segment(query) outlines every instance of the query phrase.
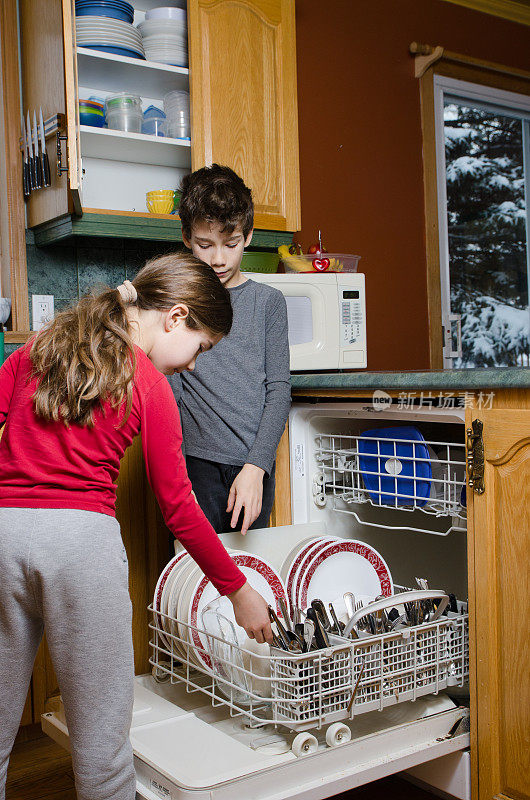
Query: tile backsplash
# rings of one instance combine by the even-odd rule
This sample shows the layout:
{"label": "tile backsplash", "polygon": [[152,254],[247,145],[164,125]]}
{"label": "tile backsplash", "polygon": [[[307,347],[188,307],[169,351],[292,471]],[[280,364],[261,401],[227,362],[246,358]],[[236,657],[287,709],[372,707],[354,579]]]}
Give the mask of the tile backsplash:
{"label": "tile backsplash", "polygon": [[34,243],[32,232],[27,232],[26,237],[28,286],[31,321],[31,303],[33,294],[54,295],[54,311],[59,311],[78,300],[89,288],[105,285],[115,287],[127,278],[131,279],[149,258],[182,249],[177,243],[157,242],[141,240],[88,237],[78,237],[46,247],[37,247]]}

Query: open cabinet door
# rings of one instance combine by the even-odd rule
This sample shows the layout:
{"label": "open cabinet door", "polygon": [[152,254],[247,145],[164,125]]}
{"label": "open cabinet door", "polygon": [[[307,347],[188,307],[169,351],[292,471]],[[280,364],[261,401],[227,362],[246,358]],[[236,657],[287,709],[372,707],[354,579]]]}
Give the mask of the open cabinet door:
{"label": "open cabinet door", "polygon": [[255,207],[255,228],[294,231],[300,228],[300,205],[294,0],[233,0],[229,2],[214,0],[188,0],[189,45],[192,128],[192,169],[196,169],[215,162],[232,167],[252,189]]}
{"label": "open cabinet door", "polygon": [[61,134],[67,136],[67,141],[62,143],[62,164],[68,163],[68,172],[57,175],[57,150],[55,136],[47,139],[46,146],[50,163],[52,186],[34,191],[28,201],[27,214],[28,227],[32,227],[69,213],[81,213],[80,185],[81,179],[78,114],[77,109],[77,76],[75,42],[75,17],[72,0],[40,0],[37,8],[33,0],[19,0],[20,18],[23,111],[25,116],[29,109],[32,121],[34,108],[37,112],[41,106],[44,119],[58,113],[64,115],[66,129]]}
{"label": "open cabinet door", "polygon": [[474,800],[492,800],[496,798],[523,800],[530,798],[530,640],[528,632],[528,603],[530,589],[530,403],[522,396],[519,409],[498,407],[468,412],[467,428],[473,419],[483,422],[484,470],[484,494],[473,493],[469,503],[471,512],[469,548],[470,574],[470,640],[476,644],[470,662],[472,682],[472,752],[475,780]]}

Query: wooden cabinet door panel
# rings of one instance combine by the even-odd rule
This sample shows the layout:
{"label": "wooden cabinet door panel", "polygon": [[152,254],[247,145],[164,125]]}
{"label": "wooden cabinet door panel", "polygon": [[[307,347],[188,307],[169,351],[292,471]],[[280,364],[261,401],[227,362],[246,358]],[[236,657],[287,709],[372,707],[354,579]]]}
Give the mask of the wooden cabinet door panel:
{"label": "wooden cabinet door panel", "polygon": [[471,667],[475,672],[476,696],[472,696],[475,707],[474,753],[478,775],[478,788],[474,795],[480,799],[507,798],[526,800],[530,797],[530,641],[528,623],[528,604],[530,589],[530,410],[494,409],[473,413],[474,418],[482,419],[485,457],[485,494],[472,494],[471,568],[470,587],[474,581],[472,603],[474,651]]}
{"label": "wooden cabinet door panel", "polygon": [[44,118],[60,113],[65,115],[69,142],[62,143],[63,163],[68,159],[69,172],[59,177],[57,172],[56,138],[49,138],[46,143],[51,173],[51,186],[32,193],[27,205],[28,226],[33,227],[68,213],[73,210],[80,210],[80,156],[77,117],[77,80],[73,0],[40,0],[37,14],[34,0],[19,0],[20,10],[22,88],[24,113],[29,110],[33,121],[33,111],[42,108]]}
{"label": "wooden cabinet door panel", "polygon": [[296,66],[294,0],[188,0],[192,118],[192,169],[216,162],[230,166],[241,175],[253,191],[256,227],[280,230],[296,230],[300,228]]}

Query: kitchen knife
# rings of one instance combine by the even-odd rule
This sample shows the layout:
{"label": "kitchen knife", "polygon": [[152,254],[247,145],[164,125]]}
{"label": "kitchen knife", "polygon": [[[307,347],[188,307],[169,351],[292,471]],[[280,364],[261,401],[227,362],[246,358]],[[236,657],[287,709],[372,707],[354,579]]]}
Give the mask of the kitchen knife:
{"label": "kitchen knife", "polygon": [[36,184],[37,188],[42,188],[43,184],[42,168],[42,164],[39,153],[38,131],[36,117],[36,112],[34,109],[33,116],[33,125],[32,129],[33,147],[35,163],[35,168]]}
{"label": "kitchen knife", "polygon": [[43,186],[48,188],[51,184],[51,175],[48,155],[46,151],[45,138],[44,125],[42,111],[42,107],[39,110],[39,125],[40,135],[41,157],[42,168]]}
{"label": "kitchen knife", "polygon": [[28,156],[28,151],[25,126],[23,114],[21,116],[21,127],[23,146],[23,187],[24,199],[28,199],[31,193],[30,170]]}
{"label": "kitchen knife", "polygon": [[29,109],[27,113],[26,132],[26,138],[28,150],[29,167],[30,183],[30,187],[32,191],[37,188],[36,184],[35,161],[33,155],[33,149],[31,135],[31,125],[30,120]]}

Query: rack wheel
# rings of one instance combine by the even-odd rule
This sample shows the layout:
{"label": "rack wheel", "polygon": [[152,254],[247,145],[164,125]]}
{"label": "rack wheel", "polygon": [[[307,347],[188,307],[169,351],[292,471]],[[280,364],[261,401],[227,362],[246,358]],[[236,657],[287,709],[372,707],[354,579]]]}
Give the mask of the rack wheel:
{"label": "rack wheel", "polygon": [[298,757],[306,756],[316,752],[318,748],[318,742],[315,736],[305,732],[297,734],[292,743],[292,752]]}
{"label": "rack wheel", "polygon": [[335,747],[346,743],[351,740],[351,731],[349,727],[342,723],[334,723],[326,731],[326,742],[329,747]]}
{"label": "rack wheel", "polygon": [[[166,672],[160,669],[156,665],[152,667],[152,676],[157,683],[164,683],[170,680],[170,675]],[[170,666],[169,662],[162,662],[163,666],[169,670]]]}

